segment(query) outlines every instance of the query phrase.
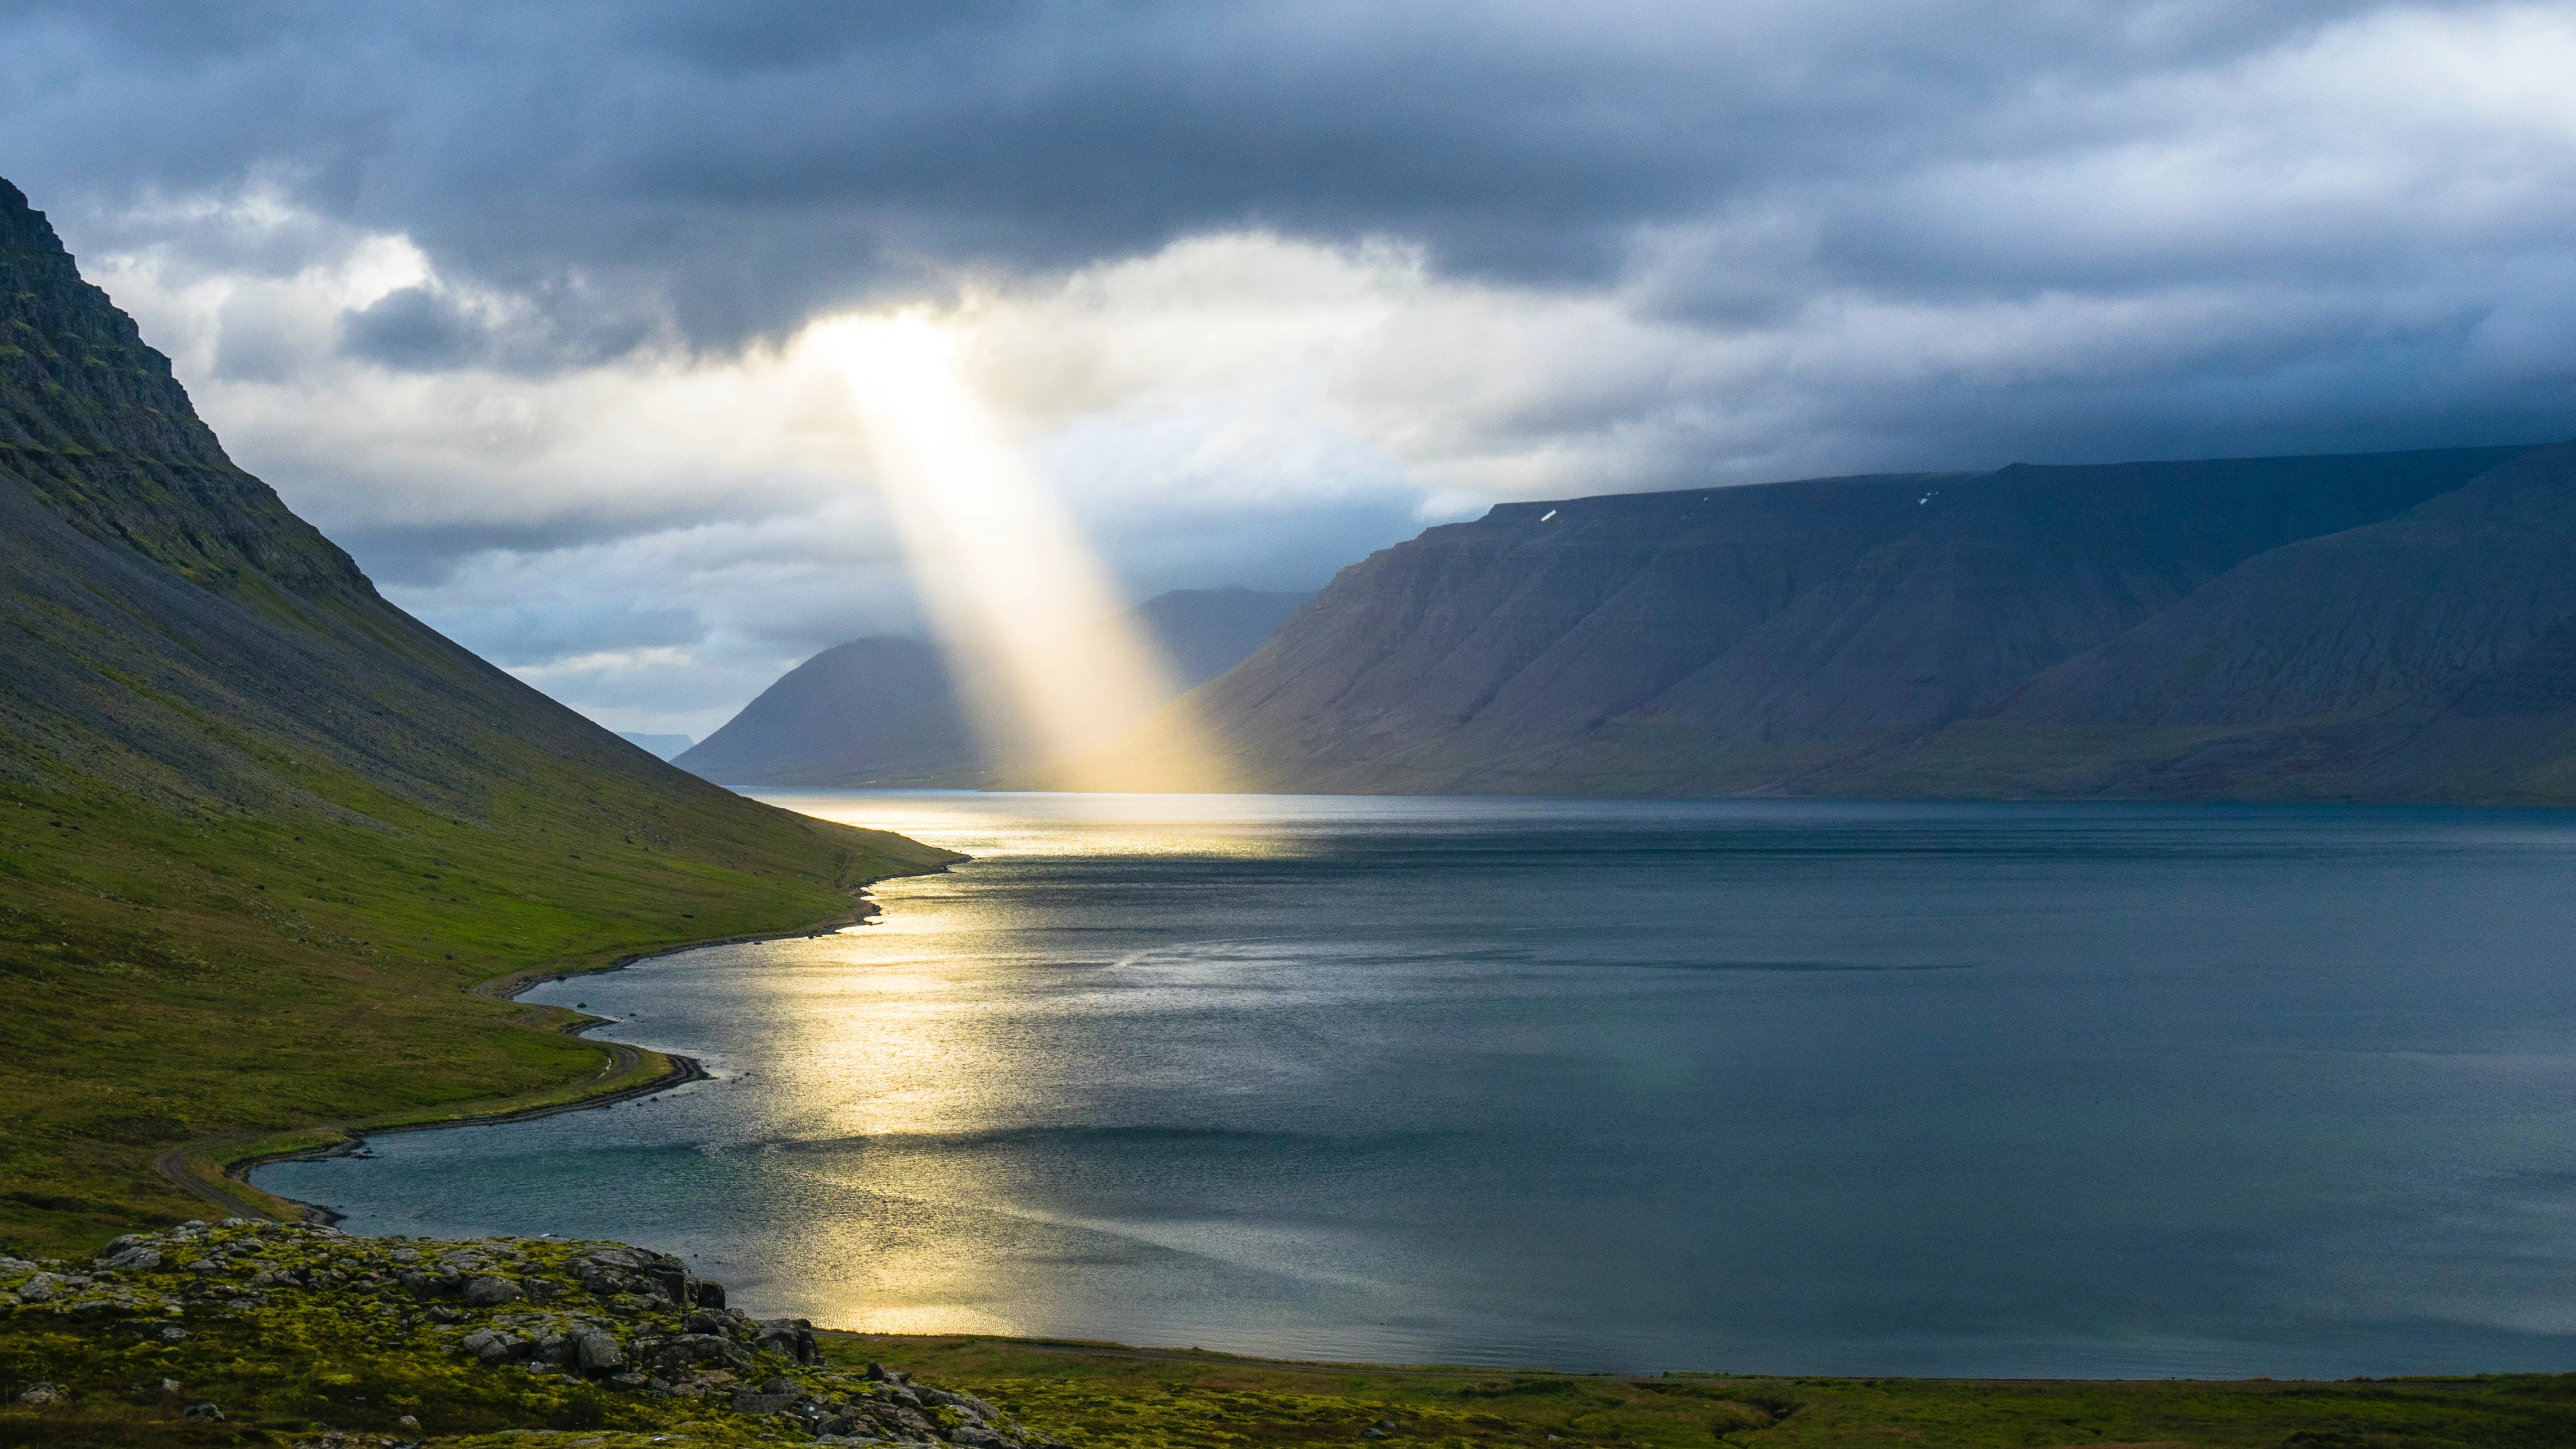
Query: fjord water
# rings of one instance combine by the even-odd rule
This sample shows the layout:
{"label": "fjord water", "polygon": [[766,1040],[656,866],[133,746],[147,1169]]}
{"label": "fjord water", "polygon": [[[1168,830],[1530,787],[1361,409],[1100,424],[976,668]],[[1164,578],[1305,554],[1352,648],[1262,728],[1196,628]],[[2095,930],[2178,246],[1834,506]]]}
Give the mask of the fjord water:
{"label": "fjord water", "polygon": [[261,1186],[343,1209],[354,1232],[610,1236],[685,1252],[756,1311],[889,1331],[983,1330],[1347,1359],[1938,1375],[2323,1375],[2576,1367],[2576,823],[2554,813],[2403,808],[1989,805],[804,792],[769,797],[806,812],[898,829],[978,857],[950,874],[882,885],[884,923],[809,939],[703,949],[537,993],[623,1020],[611,1035],[703,1058],[717,1078],[646,1102],[507,1125],[379,1137],[372,1157],[262,1168]]}

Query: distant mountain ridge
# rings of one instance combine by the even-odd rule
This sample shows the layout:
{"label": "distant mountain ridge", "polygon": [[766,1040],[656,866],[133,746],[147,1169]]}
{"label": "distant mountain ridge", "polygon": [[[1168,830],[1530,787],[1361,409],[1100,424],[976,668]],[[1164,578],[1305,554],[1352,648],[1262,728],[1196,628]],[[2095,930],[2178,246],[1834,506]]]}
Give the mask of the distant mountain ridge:
{"label": "distant mountain ridge", "polygon": [[1188,699],[1193,728],[1255,788],[1297,791],[2576,801],[2576,444],[1859,477],[1505,505],[1472,522],[1436,528],[1347,569],[1259,652]]}
{"label": "distant mountain ridge", "polygon": [[694,742],[688,735],[624,731],[614,732],[622,739],[661,759],[668,761],[692,746]]}
{"label": "distant mountain ridge", "polygon": [[[868,637],[828,648],[789,672],[704,741],[677,756],[674,763],[724,785],[811,786],[979,782],[996,762],[975,730],[947,657],[929,643],[904,637]],[[1155,645],[1182,691],[1215,677],[1257,650],[1309,594],[1225,588],[1167,591],[1127,612],[1115,627],[1134,630]]]}

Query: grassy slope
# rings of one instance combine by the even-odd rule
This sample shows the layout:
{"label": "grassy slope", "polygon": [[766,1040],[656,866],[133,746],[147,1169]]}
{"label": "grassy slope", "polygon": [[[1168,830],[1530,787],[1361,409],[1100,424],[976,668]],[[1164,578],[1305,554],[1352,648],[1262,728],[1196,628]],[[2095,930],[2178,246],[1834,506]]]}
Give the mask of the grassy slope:
{"label": "grassy slope", "polygon": [[450,820],[379,798],[367,823],[294,816],[192,820],[103,793],[82,798],[0,783],[0,979],[12,1010],[0,1016],[0,1059],[12,1108],[0,1121],[0,1247],[21,1252],[75,1250],[140,1225],[204,1211],[151,1168],[160,1150],[207,1136],[240,1139],[353,1120],[436,1115],[594,1081],[610,1058],[606,1048],[559,1034],[569,1014],[469,996],[472,984],[509,973],[599,967],[627,954],[694,940],[796,928],[849,910],[844,885],[935,862],[940,857],[898,837],[717,819],[660,839],[601,826],[595,811],[537,797],[500,801],[490,822]]}
{"label": "grassy slope", "polygon": [[1630,1377],[1293,1363],[997,1339],[827,1335],[825,1352],[850,1363],[874,1357],[936,1382],[964,1384],[1022,1420],[1081,1448],[1238,1449],[1242,1446],[1355,1443],[1368,1425],[1391,1419],[1390,1445],[1492,1446],[1522,1444],[1677,1446],[1921,1446],[1926,1449],[2085,1445],[2308,1446],[2312,1449],[2415,1449],[2419,1446],[2547,1446],[2576,1444],[2576,1376],[2528,1375],[2334,1382],[2038,1381],[1738,1377],[1705,1374]]}
{"label": "grassy slope", "polygon": [[750,802],[649,758],[389,606],[346,556],[225,455],[158,353],[75,265],[41,215],[0,181],[0,757],[0,1152],[0,1251],[74,1252],[133,1227],[205,1211],[154,1167],[169,1150],[207,1139],[236,1155],[280,1134],[311,1139],[338,1124],[442,1115],[593,1090],[616,1052],[559,1034],[571,1017],[467,994],[494,976],[586,968],[679,942],[795,929],[849,911],[845,885],[954,858],[897,837],[811,820]]}

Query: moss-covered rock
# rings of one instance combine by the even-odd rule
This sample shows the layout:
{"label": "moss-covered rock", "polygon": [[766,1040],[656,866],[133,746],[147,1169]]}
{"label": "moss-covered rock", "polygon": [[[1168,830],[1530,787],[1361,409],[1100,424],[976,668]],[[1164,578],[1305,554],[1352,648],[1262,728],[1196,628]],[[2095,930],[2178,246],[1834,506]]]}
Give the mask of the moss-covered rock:
{"label": "moss-covered rock", "polygon": [[0,1440],[72,1443],[178,1442],[355,1445],[506,1442],[523,1446],[556,1432],[589,1445],[721,1446],[779,1441],[946,1443],[996,1449],[1048,1444],[984,1401],[872,1367],[865,1376],[827,1365],[805,1320],[758,1320],[726,1304],[722,1286],[693,1277],[678,1258],[617,1243],[500,1238],[462,1242],[351,1237],[326,1227],[231,1220],[118,1238],[87,1264],[0,1257]]}

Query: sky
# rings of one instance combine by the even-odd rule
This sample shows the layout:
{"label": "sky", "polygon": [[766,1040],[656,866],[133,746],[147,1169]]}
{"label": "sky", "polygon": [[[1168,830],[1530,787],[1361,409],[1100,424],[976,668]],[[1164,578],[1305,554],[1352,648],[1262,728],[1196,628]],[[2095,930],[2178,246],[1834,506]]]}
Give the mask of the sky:
{"label": "sky", "polygon": [[2542,441],[2576,436],[2576,5],[1740,1],[996,3],[992,0],[231,3],[0,3],[0,170],[49,214],[84,267],[166,352],[235,457],[353,553],[390,599],[610,727],[704,735],[794,662],[845,638],[919,628],[915,591],[846,383],[810,340],[840,319],[908,315],[952,336],[961,377],[1133,597],[1177,587],[1315,588],[1368,552],[1497,502],[1873,471]]}

